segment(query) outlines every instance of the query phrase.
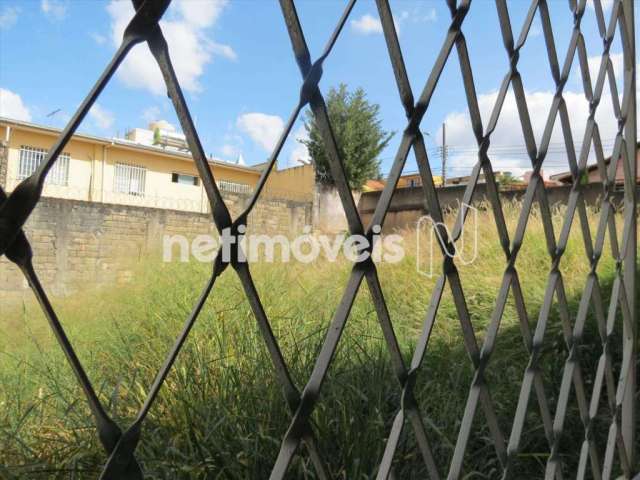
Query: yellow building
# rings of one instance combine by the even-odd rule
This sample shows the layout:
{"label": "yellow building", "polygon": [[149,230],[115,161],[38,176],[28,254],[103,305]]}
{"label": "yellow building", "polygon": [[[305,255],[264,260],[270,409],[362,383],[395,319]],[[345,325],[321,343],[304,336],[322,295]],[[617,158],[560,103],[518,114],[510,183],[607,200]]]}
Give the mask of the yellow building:
{"label": "yellow building", "polygon": [[[42,195],[46,196],[106,203],[124,204],[200,212],[208,212],[208,202],[194,162],[180,134],[156,130],[134,129],[123,139],[117,138],[109,139],[83,134],[75,134],[65,147],[48,176]],[[21,180],[32,174],[60,133],[58,129],[0,117],[0,139],[7,151],[5,165],[0,165],[0,182],[10,193]],[[298,167],[272,171],[266,186],[264,195],[302,201],[313,201],[314,173],[310,164]],[[264,164],[252,167],[211,159],[209,163],[221,193],[251,194],[260,177]],[[145,132],[151,132],[152,142],[143,140]]]}
{"label": "yellow building", "polygon": [[[422,186],[422,179],[419,173],[409,173],[401,176],[398,181],[397,188],[417,187]],[[442,186],[442,177],[437,175],[432,175],[433,181],[435,187]]]}
{"label": "yellow building", "polygon": [[[399,176],[396,188],[409,188],[422,186],[422,179],[419,173],[410,173]],[[363,187],[363,191],[377,191],[382,190],[387,182],[383,180],[368,180]],[[442,186],[442,176],[432,175],[433,181],[436,187]]]}

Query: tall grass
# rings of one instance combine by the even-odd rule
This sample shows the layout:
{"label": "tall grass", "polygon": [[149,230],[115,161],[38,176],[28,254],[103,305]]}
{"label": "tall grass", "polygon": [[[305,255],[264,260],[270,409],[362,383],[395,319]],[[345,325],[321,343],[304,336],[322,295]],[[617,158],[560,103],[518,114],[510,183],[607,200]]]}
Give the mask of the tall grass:
{"label": "tall grass", "polygon": [[[148,478],[167,479],[266,479],[291,417],[251,310],[235,274],[229,269],[217,284],[148,417],[137,453]],[[0,327],[6,332],[0,348],[0,475],[9,478],[96,478],[106,458],[94,431],[87,404],[36,304],[27,302],[2,316]],[[122,427],[132,421],[145,398],[154,377],[205,282],[211,266],[195,263],[163,264],[151,258],[139,268],[132,283],[107,290],[89,292],[54,302],[64,325],[108,411]],[[313,418],[320,448],[335,478],[354,479],[374,478],[392,421],[402,399],[370,296],[364,284],[355,302]],[[317,262],[310,264],[254,264],[252,270],[261,298],[296,384],[302,388],[309,376],[350,271],[349,262]],[[460,325],[451,294],[447,289],[439,307],[436,325],[414,389],[440,471],[444,474],[452,455],[474,370],[463,344]],[[379,264],[384,293],[407,364],[419,337],[435,280],[416,273],[415,235],[404,231],[407,256],[398,264]],[[474,262],[459,269],[474,328],[481,346],[506,265],[490,211],[479,215],[479,255]],[[511,297],[499,329],[498,342],[485,375],[503,432],[509,434],[523,374],[528,358]],[[541,221],[534,210],[516,266],[522,282],[531,328],[535,327],[550,267]],[[514,475],[518,478],[542,478],[549,450],[533,394]],[[465,458],[465,478],[495,478],[500,470],[486,422],[479,407]],[[556,304],[546,331],[541,370],[553,414],[566,352]],[[589,268],[577,219],[561,266],[573,319]],[[396,457],[397,479],[427,478],[411,429],[408,425]],[[572,393],[562,445],[566,474],[572,471],[584,435],[575,397]],[[601,350],[594,317],[590,315],[581,353],[589,395]],[[316,478],[303,449],[291,468],[290,478]],[[598,269],[605,295],[609,295],[615,262],[605,254]],[[602,448],[610,416],[603,392],[598,441]],[[515,230],[520,205],[505,205],[510,232]],[[560,211],[554,213],[556,234],[564,216]],[[615,351],[614,369],[619,370],[619,352]],[[593,233],[598,220],[592,211]]]}

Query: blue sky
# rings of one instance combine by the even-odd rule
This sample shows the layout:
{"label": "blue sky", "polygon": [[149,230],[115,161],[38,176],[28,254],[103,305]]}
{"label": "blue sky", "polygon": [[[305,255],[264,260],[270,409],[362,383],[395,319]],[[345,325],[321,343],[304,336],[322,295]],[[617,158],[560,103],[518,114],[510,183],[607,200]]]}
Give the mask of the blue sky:
{"label": "blue sky", "polygon": [[[176,68],[207,153],[232,161],[241,153],[248,165],[264,161],[297,100],[301,81],[277,1],[176,0],[162,20]],[[46,0],[0,0],[0,114],[62,127],[110,59],[133,10],[128,1]],[[370,100],[379,104],[384,129],[398,133],[381,156],[383,173],[389,170],[405,121],[373,0],[359,0],[325,67],[321,87],[324,92],[343,81],[351,88],[363,87]],[[127,128],[145,126],[150,120],[161,119],[178,124],[146,45],[139,45],[99,98],[96,106],[79,130],[107,137],[122,135]],[[443,1],[398,0],[391,3],[415,97],[422,89],[445,36],[451,16]],[[451,149],[449,175],[466,174],[474,159],[464,92],[457,57],[453,51],[421,128],[429,134],[428,147],[440,145],[440,126],[445,120]],[[475,0],[463,27],[468,43],[482,113],[486,123],[499,85],[508,68],[494,1]],[[551,78],[540,21],[536,19],[518,65],[523,75],[535,132],[540,137],[555,88]],[[522,172],[527,166],[514,100],[509,97],[493,141],[495,169]],[[318,56],[347,2],[335,0],[297,1],[301,22],[313,57]],[[574,123],[574,140],[579,143],[588,111],[575,61],[565,97]],[[565,0],[549,1],[559,61],[563,62],[573,21]],[[586,10],[583,26],[593,72],[597,71],[601,44],[592,7]],[[279,160],[280,168],[296,163],[306,153],[295,140],[303,131],[300,119]],[[611,102],[606,91],[601,107],[601,127],[605,141],[613,138],[616,123],[611,120]],[[519,34],[529,1],[509,1],[513,31]],[[549,171],[565,170],[564,156],[559,152],[548,156]],[[621,46],[616,39],[612,59],[621,84]],[[559,127],[552,138],[552,148],[562,139]],[[415,170],[415,162],[410,158],[406,171]],[[433,156],[434,170],[439,171],[439,160]],[[608,16],[611,0],[603,1]]]}

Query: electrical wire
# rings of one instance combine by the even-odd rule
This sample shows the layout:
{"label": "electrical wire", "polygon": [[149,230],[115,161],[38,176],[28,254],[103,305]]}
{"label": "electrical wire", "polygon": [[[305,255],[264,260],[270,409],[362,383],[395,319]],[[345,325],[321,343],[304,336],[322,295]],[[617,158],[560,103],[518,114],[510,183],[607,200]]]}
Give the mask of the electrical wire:
{"label": "electrical wire", "polygon": [[[525,144],[501,144],[491,145],[487,152],[493,168],[497,171],[507,171],[515,169],[524,170],[528,167],[519,167],[510,162],[506,162],[505,159],[514,160],[528,159],[530,156]],[[570,169],[568,159],[564,160],[553,158],[559,155],[567,155],[566,142],[549,142],[542,167]],[[446,150],[448,161],[454,160],[458,157],[477,157],[479,149],[477,146],[467,145],[447,145]],[[454,174],[469,173],[474,165],[457,165],[453,164],[446,167],[447,176]],[[427,153],[430,157],[443,158],[443,146],[427,147]],[[608,139],[601,139],[600,143],[605,156],[607,151],[612,150],[616,139],[610,138]],[[573,146],[576,159],[580,157],[582,150],[582,142],[574,142]],[[442,168],[438,165],[432,165],[433,175],[442,175]],[[403,172],[404,176],[420,173],[416,170]],[[379,161],[392,160],[396,157],[382,157]],[[593,156],[594,152],[590,141],[589,154]],[[390,172],[386,172],[382,178],[388,178]]]}

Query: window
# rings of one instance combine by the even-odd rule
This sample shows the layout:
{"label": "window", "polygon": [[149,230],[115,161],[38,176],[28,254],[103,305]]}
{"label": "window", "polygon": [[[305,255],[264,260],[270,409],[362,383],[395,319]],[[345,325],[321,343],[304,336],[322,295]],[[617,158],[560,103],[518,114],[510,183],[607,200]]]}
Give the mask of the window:
{"label": "window", "polygon": [[172,175],[172,182],[175,183],[187,185],[198,186],[199,184],[199,178],[195,176],[186,174],[174,173]]}
{"label": "window", "polygon": [[222,180],[217,182],[219,190],[234,193],[251,193],[251,188],[249,185],[245,184],[228,181]]}
{"label": "window", "polygon": [[[23,145],[20,150],[20,155],[18,176],[18,180],[22,180],[32,175],[47,155],[47,150]],[[66,153],[62,153],[57,158],[46,177],[46,183],[54,185],[67,186],[68,184],[70,154]]]}
{"label": "window", "polygon": [[114,187],[114,191],[118,193],[123,193],[135,196],[144,196],[145,190],[146,168],[144,167],[119,163],[115,165]]}

